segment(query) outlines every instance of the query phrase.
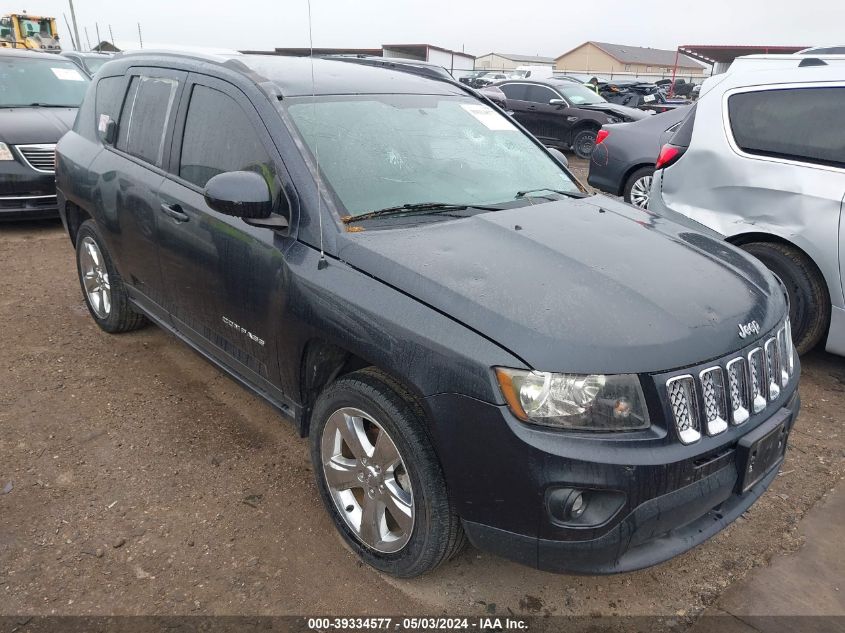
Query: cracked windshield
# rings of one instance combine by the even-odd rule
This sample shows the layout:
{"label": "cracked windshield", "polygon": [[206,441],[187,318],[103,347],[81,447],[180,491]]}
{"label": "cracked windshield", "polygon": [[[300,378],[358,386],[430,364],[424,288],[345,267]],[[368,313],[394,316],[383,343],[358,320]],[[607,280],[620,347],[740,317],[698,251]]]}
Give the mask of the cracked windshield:
{"label": "cracked windshield", "polygon": [[412,95],[373,95],[364,97],[301,99],[289,106],[289,111],[312,153],[319,156],[320,168],[350,216],[392,207],[432,202],[463,205],[486,205],[512,202],[523,191],[548,189],[576,193],[581,191],[567,173],[506,118],[488,106],[468,98]]}

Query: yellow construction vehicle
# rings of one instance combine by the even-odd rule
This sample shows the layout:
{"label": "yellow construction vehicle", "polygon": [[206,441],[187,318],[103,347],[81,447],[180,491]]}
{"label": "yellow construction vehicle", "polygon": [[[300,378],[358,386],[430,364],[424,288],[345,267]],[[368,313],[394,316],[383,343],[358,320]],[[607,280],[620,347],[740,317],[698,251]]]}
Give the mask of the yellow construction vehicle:
{"label": "yellow construction vehicle", "polygon": [[29,15],[24,12],[19,14],[10,14],[0,17],[0,47],[8,48],[31,49],[57,53],[61,52],[55,18]]}

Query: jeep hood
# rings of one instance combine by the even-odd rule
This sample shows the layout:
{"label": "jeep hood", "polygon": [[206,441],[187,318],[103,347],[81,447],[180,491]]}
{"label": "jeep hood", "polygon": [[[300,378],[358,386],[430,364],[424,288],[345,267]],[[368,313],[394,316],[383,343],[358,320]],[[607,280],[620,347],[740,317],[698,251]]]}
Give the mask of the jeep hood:
{"label": "jeep hood", "polygon": [[739,325],[756,320],[765,333],[785,316],[786,303],[778,282],[762,265],[714,235],[701,232],[691,224],[684,225],[599,195],[581,200],[564,200],[410,226],[406,218],[396,229],[376,229],[342,234],[337,254],[344,261],[477,331],[537,370],[606,373],[655,372],[687,366],[736,351],[749,342],[739,337]]}

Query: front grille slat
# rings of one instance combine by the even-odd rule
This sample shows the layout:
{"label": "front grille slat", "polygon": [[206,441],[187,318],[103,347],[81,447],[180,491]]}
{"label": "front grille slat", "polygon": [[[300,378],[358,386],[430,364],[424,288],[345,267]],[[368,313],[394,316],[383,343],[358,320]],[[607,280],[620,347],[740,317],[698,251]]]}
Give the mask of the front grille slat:
{"label": "front grille slat", "polygon": [[765,408],[767,401],[765,390],[766,390],[765,362],[763,356],[763,348],[757,347],[748,354],[748,364],[749,384],[752,412],[757,414]]}
{"label": "front grille slat", "polygon": [[55,144],[40,144],[38,145],[17,145],[16,147],[26,164],[34,170],[46,173],[55,173]]}
{"label": "front grille slat", "polygon": [[725,384],[722,369],[717,366],[705,370],[700,373],[700,380],[702,388],[704,413],[707,433],[712,436],[724,432],[728,427],[728,420]]}
{"label": "front grille slat", "polygon": [[789,346],[787,342],[787,330],[785,325],[777,333],[777,346],[779,358],[780,376],[780,384],[781,388],[785,388],[787,386],[790,374],[788,367],[789,361]]}
{"label": "front grille slat", "polygon": [[746,364],[744,358],[740,357],[732,360],[727,363],[728,376],[730,396],[732,411],[731,415],[733,424],[739,425],[747,421],[750,416],[749,409],[749,395],[746,368]]}
{"label": "front grille slat", "polygon": [[699,440],[703,434],[714,436],[726,431],[730,425],[741,425],[779,399],[795,371],[794,348],[791,338],[791,325],[788,318],[767,338],[762,339],[745,355],[738,355],[723,364],[714,365],[701,371],[696,378],[689,374],[679,375],[669,378],[665,384],[669,407],[679,438],[683,444],[690,444]]}
{"label": "front grille slat", "polygon": [[669,395],[669,400],[680,439],[685,444],[690,444],[700,439],[699,412],[696,394],[695,380],[690,374],[673,378],[666,382]]}
{"label": "front grille slat", "polygon": [[772,337],[767,340],[764,345],[764,350],[766,365],[766,372],[768,383],[768,393],[769,401],[774,401],[780,396],[780,367],[778,355],[776,338]]}
{"label": "front grille slat", "polygon": [[785,327],[786,333],[787,365],[789,378],[791,378],[794,372],[794,347],[791,328],[791,323],[790,319],[787,319]]}

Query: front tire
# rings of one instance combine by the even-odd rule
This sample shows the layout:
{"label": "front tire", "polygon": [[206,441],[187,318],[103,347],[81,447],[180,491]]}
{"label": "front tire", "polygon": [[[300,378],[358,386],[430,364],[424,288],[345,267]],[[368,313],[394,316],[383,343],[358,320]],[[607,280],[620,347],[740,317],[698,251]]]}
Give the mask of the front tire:
{"label": "front tire", "polygon": [[579,158],[585,159],[589,159],[594,149],[598,130],[593,129],[582,129],[575,133],[572,140],[572,148],[574,152]]}
{"label": "front tire", "polygon": [[649,204],[651,184],[653,180],[654,167],[643,167],[634,171],[630,176],[626,182],[623,193],[624,201],[637,207],[643,209],[647,209]]}
{"label": "front tire", "polygon": [[311,420],[310,443],[312,461],[320,495],[338,531],[352,550],[366,563],[378,570],[399,577],[414,577],[430,571],[456,554],[466,542],[460,520],[451,508],[442,471],[428,435],[423,412],[410,393],[388,376],[375,369],[366,369],[342,377],[327,387],[316,402]]}
{"label": "front tire", "polygon": [[813,263],[806,255],[794,247],[782,243],[755,242],[741,245],[742,249],[762,261],[785,285],[790,302],[790,317],[795,348],[799,354],[804,354],[817,346],[828,330],[830,322],[830,300],[826,284]]}
{"label": "front tire", "polygon": [[109,333],[120,333],[138,329],[147,323],[145,317],[132,309],[122,280],[116,269],[93,220],[86,220],[79,228],[76,238],[76,257],[78,274],[84,300],[91,316],[100,328]]}

